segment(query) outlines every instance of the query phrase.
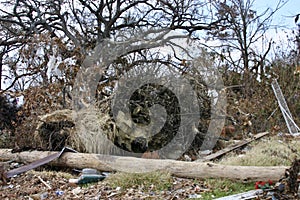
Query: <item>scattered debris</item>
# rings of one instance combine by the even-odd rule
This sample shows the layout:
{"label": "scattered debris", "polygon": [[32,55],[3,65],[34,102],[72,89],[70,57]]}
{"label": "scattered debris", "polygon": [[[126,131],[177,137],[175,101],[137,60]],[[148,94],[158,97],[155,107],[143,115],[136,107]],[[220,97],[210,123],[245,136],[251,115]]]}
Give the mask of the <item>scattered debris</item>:
{"label": "scattered debris", "polygon": [[193,198],[197,199],[202,197],[202,195],[200,194],[191,194],[187,197],[190,199],[195,199]]}
{"label": "scattered debris", "polygon": [[82,191],[81,187],[77,187],[73,189],[72,192],[74,195],[79,195]]}
{"label": "scattered debris", "polygon": [[69,183],[78,184],[83,184],[95,182],[101,181],[105,179],[107,175],[108,174],[101,174],[98,170],[90,168],[86,168],[82,170],[82,173],[80,177],[76,179],[69,179]]}
{"label": "scattered debris", "polygon": [[210,161],[214,159],[218,158],[234,150],[243,146],[247,145],[247,144],[259,139],[269,134],[269,132],[261,132],[263,133],[259,133],[254,136],[252,137],[254,138],[249,138],[233,145],[229,146],[228,147],[214,153],[204,157],[199,159],[195,161],[197,162],[201,162]]}
{"label": "scattered debris", "polygon": [[263,190],[261,189],[257,189],[259,190],[252,190],[250,191],[237,194],[224,197],[218,198],[215,200],[234,200],[245,199],[243,200],[258,199],[259,197],[259,195],[263,194]]}
{"label": "scattered debris", "polygon": [[48,163],[60,157],[61,157],[62,154],[66,152],[72,152],[74,153],[78,152],[70,148],[66,147],[64,147],[61,151],[50,155],[39,160],[38,160],[26,165],[24,165],[18,168],[5,172],[4,172],[0,178],[3,179],[11,178],[12,177],[19,174],[27,171],[38,167]]}
{"label": "scattered debris", "polygon": [[44,200],[48,198],[48,192],[44,192],[40,193],[34,194],[29,197],[30,200]]}
{"label": "scattered debris", "polygon": [[275,95],[281,111],[285,120],[286,124],[290,134],[293,136],[296,136],[300,134],[300,129],[295,122],[292,116],[288,106],[282,92],[280,87],[276,79],[274,79],[271,84],[273,91]]}
{"label": "scattered debris", "polygon": [[41,182],[42,183],[49,189],[53,189],[52,188],[49,184],[47,184],[39,175],[38,178]]}
{"label": "scattered debris", "polygon": [[[55,180],[41,175],[30,175],[30,173],[25,173],[17,177],[13,176],[7,180],[7,185],[0,186],[0,199],[11,199],[17,197],[23,197],[26,199],[49,199],[54,198],[71,199],[82,198],[82,197],[95,199],[95,197],[103,199],[107,198],[120,199],[140,199],[160,197],[162,199],[196,199],[205,197],[205,192],[210,192],[210,188],[200,184],[190,184],[194,181],[189,179],[189,184],[181,180],[187,180],[176,177],[172,177],[175,183],[167,190],[161,191],[161,193],[156,190],[152,190],[156,185],[146,188],[142,185],[138,185],[129,189],[117,186],[113,187],[108,186],[103,180],[110,175],[106,173],[101,172],[94,168],[85,168],[80,171],[80,176],[72,181],[72,177],[64,178],[60,178]],[[220,198],[218,200],[253,199],[270,199],[274,200],[285,199],[297,199],[299,186],[298,181],[298,176],[300,168],[300,160],[294,160],[293,165],[282,173],[283,178],[274,184],[266,178],[256,182],[253,186],[257,189],[255,190]],[[22,180],[33,185],[38,186],[38,189],[26,188],[22,189]],[[196,164],[195,162],[190,162],[174,161],[172,162],[184,163],[187,169],[189,165]],[[150,160],[133,158],[147,163],[153,162],[155,163],[159,160]],[[63,160],[67,159],[69,155],[81,155],[81,153],[71,154],[73,153],[65,153]],[[9,168],[19,167],[20,163],[12,163],[8,165]],[[213,164],[206,164],[212,171],[219,165]],[[275,178],[276,174],[273,168],[268,168],[271,175]],[[255,167],[246,169],[248,177],[251,173],[251,170],[256,169]],[[49,155],[63,154],[65,150]],[[86,188],[81,184],[92,183]],[[8,161],[3,164],[3,168],[6,168]],[[261,174],[263,168],[257,168]],[[264,132],[260,137],[269,134]],[[235,166],[236,171],[241,166]],[[227,168],[223,168],[225,174]],[[114,159],[119,159],[115,155]],[[201,165],[206,163],[197,163]],[[55,163],[59,163],[58,159]],[[159,161],[164,163],[164,160]],[[195,166],[193,169],[196,170]]]}
{"label": "scattered debris", "polygon": [[229,126],[224,126],[222,129],[220,137],[225,140],[229,140],[229,139],[234,137],[236,133],[236,128],[232,125],[227,125]]}
{"label": "scattered debris", "polygon": [[296,195],[298,192],[299,184],[298,179],[298,175],[300,171],[300,160],[295,159],[290,168],[286,171],[285,178],[282,180],[286,182],[286,191],[287,193],[291,193]]}
{"label": "scattered debris", "polygon": [[275,200],[284,199],[282,200],[299,199],[299,196],[300,197],[298,193],[299,185],[298,176],[300,169],[300,160],[295,159],[290,168],[286,170],[285,177],[275,184],[274,185],[272,181],[259,181],[255,183],[255,190],[250,191],[242,193],[219,198],[216,200],[227,200],[246,199],[250,200],[251,199],[270,199]]}
{"label": "scattered debris", "polygon": [[57,196],[61,196],[65,193],[64,192],[60,190],[56,190],[55,193]]}
{"label": "scattered debris", "polygon": [[272,187],[273,183],[273,182],[269,180],[270,181],[265,182],[267,181],[257,181],[255,184],[255,189],[261,189],[265,190],[266,189],[270,189]]}

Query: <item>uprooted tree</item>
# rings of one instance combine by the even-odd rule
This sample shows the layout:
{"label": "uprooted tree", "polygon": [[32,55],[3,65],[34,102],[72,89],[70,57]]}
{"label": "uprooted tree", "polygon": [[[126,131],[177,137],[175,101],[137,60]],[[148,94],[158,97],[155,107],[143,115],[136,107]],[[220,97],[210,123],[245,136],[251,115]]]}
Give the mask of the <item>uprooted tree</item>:
{"label": "uprooted tree", "polygon": [[[118,35],[126,36],[155,27],[162,29],[176,30],[187,36],[196,37],[198,31],[213,29],[222,19],[216,19],[211,18],[208,2],[192,1],[114,1],[56,1],[38,1],[34,0],[28,1],[19,0],[2,3],[5,9],[1,9],[0,23],[3,36],[0,43],[1,49],[1,82],[5,82],[5,86],[2,85],[2,93],[12,89],[16,91],[15,96],[22,95],[26,98],[22,109],[25,120],[18,130],[18,139],[35,147],[35,141],[28,137],[35,129],[39,120],[38,116],[58,109],[71,108],[73,86],[76,75],[87,55],[91,54],[98,43],[107,38],[113,41],[119,41]],[[100,106],[103,112],[109,114],[110,102],[104,101],[113,94],[115,83],[125,73],[141,63],[152,62],[163,63],[179,73],[183,73],[193,76],[192,70],[188,70],[187,60],[173,51],[167,54],[161,54],[141,48],[116,57],[109,65],[104,67],[96,89],[92,95],[97,97],[97,101],[102,102]],[[54,136],[55,128],[50,130],[49,137]],[[207,93],[201,95],[207,100]],[[192,77],[196,83],[198,78]],[[47,143],[47,147],[55,145]],[[37,127],[52,127],[50,126],[42,126]],[[205,118],[209,118],[207,113]],[[141,105],[145,107],[150,105]]]}
{"label": "uprooted tree", "polygon": [[[211,1],[181,1],[167,0],[149,1],[145,0],[137,1],[102,1],[92,1],[74,0],[66,1],[54,0],[50,1],[24,0],[18,0],[3,3],[4,8],[0,13],[1,38],[0,45],[0,62],[1,82],[5,82],[5,86],[1,85],[1,94],[10,90],[15,90],[15,96],[24,95],[25,102],[22,108],[23,123],[17,130],[19,143],[26,143],[35,148],[39,143],[32,139],[32,133],[36,131],[36,127],[43,128],[39,137],[42,147],[49,149],[58,149],[67,143],[60,141],[54,142],[53,138],[67,138],[65,130],[72,129],[71,123],[63,123],[56,121],[44,121],[37,117],[61,109],[71,108],[73,102],[79,107],[85,107],[90,104],[89,97],[94,98],[101,114],[101,128],[107,131],[106,135],[114,142],[124,149],[140,152],[146,150],[143,146],[143,140],[137,142],[124,136],[114,126],[114,119],[112,121],[111,106],[116,84],[126,73],[146,63],[158,63],[187,78],[197,93],[198,103],[202,110],[200,123],[195,126],[200,133],[205,133],[210,119],[209,111],[211,107],[208,87],[203,80],[203,75],[199,73],[190,61],[194,55],[185,52],[183,47],[179,53],[174,48],[180,48],[180,44],[172,43],[171,39],[166,44],[172,49],[168,52],[163,54],[162,50],[150,45],[151,41],[143,40],[148,47],[141,46],[118,56],[96,71],[93,77],[97,83],[88,95],[76,99],[72,94],[78,73],[84,65],[96,64],[89,60],[98,44],[108,39],[114,42],[130,42],[130,37],[153,28],[171,30],[180,36],[187,36],[193,41],[201,38],[201,31],[217,31],[218,27],[229,26],[232,21],[228,22],[228,12],[219,12],[215,9],[210,9]],[[145,94],[137,92],[133,95],[130,110],[134,122],[147,125],[149,121],[149,109],[156,102],[166,105],[161,95],[153,96],[151,92],[146,90]],[[212,65],[214,61],[210,56],[211,54],[202,49],[200,55]],[[172,108],[175,102],[170,92],[165,92],[167,98],[172,99],[166,108]],[[166,90],[160,85],[147,85],[159,93]],[[169,125],[165,130],[169,130],[179,120],[171,117]],[[152,144],[151,150],[156,150],[159,140],[157,137]],[[198,140],[192,144],[200,146],[203,136],[197,134]],[[128,143],[138,143],[136,151]],[[96,142],[89,138],[88,143]],[[170,136],[175,132],[167,131]],[[87,124],[91,120],[84,118]],[[150,99],[155,102],[146,103]],[[59,128],[52,126],[57,123]],[[94,145],[85,145],[86,148]],[[152,141],[151,137],[147,142]],[[169,136],[164,136],[168,140]]]}

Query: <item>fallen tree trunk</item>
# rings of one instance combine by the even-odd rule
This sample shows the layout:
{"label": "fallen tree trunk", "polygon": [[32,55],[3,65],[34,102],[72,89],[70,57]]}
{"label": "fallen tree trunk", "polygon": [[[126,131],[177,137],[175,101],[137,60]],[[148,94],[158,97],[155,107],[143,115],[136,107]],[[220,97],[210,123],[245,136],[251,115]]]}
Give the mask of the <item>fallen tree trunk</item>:
{"label": "fallen tree trunk", "polygon": [[[191,162],[178,161],[174,160],[146,159],[131,157],[125,157],[96,154],[74,153],[66,152],[58,159],[50,162],[49,164],[55,166],[63,166],[73,168],[94,168],[101,171],[111,171],[140,172],[147,172],[157,170],[162,170],[169,171],[173,176],[192,178],[226,178],[234,180],[252,181],[265,180],[271,180],[276,181],[282,177],[288,167],[281,166],[273,167],[240,166],[231,166],[215,164],[211,163]],[[17,162],[29,163],[43,158],[57,152],[45,151],[36,151],[15,153],[11,153],[11,149],[0,149],[0,159],[4,161],[13,160]]]}

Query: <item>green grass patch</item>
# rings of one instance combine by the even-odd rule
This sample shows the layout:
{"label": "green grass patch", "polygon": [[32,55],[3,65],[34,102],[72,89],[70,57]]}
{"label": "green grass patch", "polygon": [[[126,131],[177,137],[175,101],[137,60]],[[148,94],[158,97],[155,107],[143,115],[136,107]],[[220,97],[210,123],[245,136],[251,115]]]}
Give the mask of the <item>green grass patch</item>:
{"label": "green grass patch", "polygon": [[202,198],[200,199],[203,199],[208,200],[231,195],[249,191],[254,189],[254,183],[252,182],[246,183],[233,181],[226,179],[206,179],[205,181],[204,179],[204,184],[208,187],[206,188],[210,188],[210,191],[202,193],[201,192]]}

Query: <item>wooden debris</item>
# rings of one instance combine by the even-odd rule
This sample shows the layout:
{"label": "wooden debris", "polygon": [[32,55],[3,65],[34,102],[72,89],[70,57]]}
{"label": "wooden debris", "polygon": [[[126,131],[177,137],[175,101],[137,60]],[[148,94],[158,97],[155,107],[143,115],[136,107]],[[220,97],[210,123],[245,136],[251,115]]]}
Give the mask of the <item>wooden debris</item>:
{"label": "wooden debris", "polygon": [[234,200],[243,199],[243,200],[258,199],[259,197],[259,195],[263,194],[263,190],[259,189],[257,190],[253,190],[246,192],[241,193],[228,196],[215,199],[218,200]]}
{"label": "wooden debris", "polygon": [[7,183],[7,177],[5,171],[6,173],[6,169],[5,166],[1,161],[0,166],[0,179],[4,185],[5,184]]}
{"label": "wooden debris", "polygon": [[207,156],[206,156],[203,158],[196,160],[196,162],[203,162],[210,161],[212,160],[220,157],[227,153],[231,152],[232,151],[256,140],[269,134],[269,132],[264,132],[256,134],[253,138],[249,138],[236,144],[230,146]]}
{"label": "wooden debris", "polygon": [[48,184],[47,184],[39,175],[38,178],[42,184],[43,183],[48,189],[52,189],[52,187]]}
{"label": "wooden debris", "polygon": [[[164,159],[166,160],[156,159],[147,159],[131,157],[112,156],[108,155],[94,154],[76,153],[66,152],[59,158],[48,163],[53,166],[59,166],[82,169],[85,168],[93,168],[102,171],[122,171],[134,173],[141,172],[148,172],[158,170],[168,171],[173,175],[178,177],[195,178],[227,178],[233,180],[245,180],[249,181],[270,180],[276,181],[283,176],[288,167],[281,166],[269,167],[245,166],[235,166],[221,165],[212,163],[196,162],[189,162],[172,160]],[[15,153],[11,153],[11,149],[0,149],[0,158],[4,160],[14,160],[17,162],[30,163],[58,152],[40,151],[36,151]]]}
{"label": "wooden debris", "polygon": [[300,161],[299,159],[295,159],[292,164],[290,168],[286,171],[285,177],[287,184],[286,182],[287,187],[286,188],[286,192],[289,193],[297,194],[298,192],[299,184],[298,179],[298,175],[300,171]]}

